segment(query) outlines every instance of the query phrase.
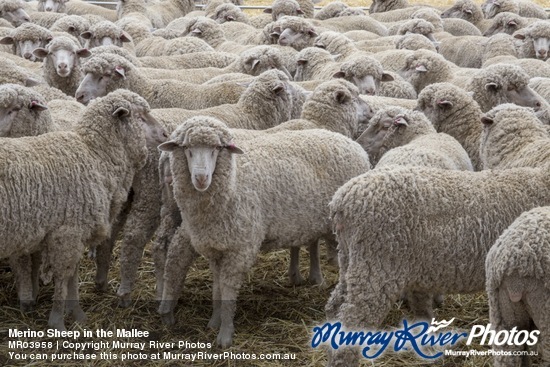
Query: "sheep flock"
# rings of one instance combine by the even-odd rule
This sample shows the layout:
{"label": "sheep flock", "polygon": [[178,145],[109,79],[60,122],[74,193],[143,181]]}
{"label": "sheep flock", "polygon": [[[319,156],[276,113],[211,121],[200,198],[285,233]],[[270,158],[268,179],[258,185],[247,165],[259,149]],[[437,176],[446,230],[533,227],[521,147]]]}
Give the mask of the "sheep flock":
{"label": "sheep flock", "polygon": [[[539,330],[537,345],[497,344],[494,357],[485,345],[456,345],[457,350],[477,349],[477,356],[444,355],[434,362],[443,366],[550,366],[550,8],[550,2],[535,0],[461,0],[442,2],[411,0],[334,1],[274,0],[261,11],[247,9],[244,0],[116,0],[116,5],[80,0],[0,0],[0,283],[0,366],[74,366],[76,361],[53,362],[14,357],[8,330],[127,330],[148,331],[141,361],[84,360],[82,365],[181,365],[163,351],[181,355],[198,352],[246,354],[228,358],[205,357],[189,366],[303,366],[307,367],[410,366],[424,362],[412,351],[387,350],[380,358],[366,361],[368,348],[326,343],[317,349],[314,332],[324,323],[339,322],[345,331],[395,331],[409,323],[452,319],[456,333],[491,323],[494,332]],[[120,348],[111,345],[102,350],[86,347],[86,353],[133,354],[133,345]],[[248,354],[278,353],[292,358],[255,360]],[[184,339],[204,346],[177,345]]]}

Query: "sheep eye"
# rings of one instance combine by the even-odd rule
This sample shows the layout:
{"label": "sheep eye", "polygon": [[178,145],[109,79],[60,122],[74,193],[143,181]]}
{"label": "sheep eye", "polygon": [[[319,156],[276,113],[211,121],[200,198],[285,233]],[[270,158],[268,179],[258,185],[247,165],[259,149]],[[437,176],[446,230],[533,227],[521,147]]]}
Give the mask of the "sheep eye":
{"label": "sheep eye", "polygon": [[223,150],[224,147],[220,145],[218,147],[217,145],[215,149],[219,151]]}
{"label": "sheep eye", "polygon": [[508,86],[507,90],[510,91],[514,90],[516,88],[513,86]]}

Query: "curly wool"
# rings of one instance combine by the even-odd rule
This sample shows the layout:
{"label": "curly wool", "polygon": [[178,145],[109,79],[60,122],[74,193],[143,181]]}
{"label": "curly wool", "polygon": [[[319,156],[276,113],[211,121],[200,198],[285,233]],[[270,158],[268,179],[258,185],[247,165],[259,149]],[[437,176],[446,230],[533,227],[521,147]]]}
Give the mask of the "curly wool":
{"label": "curly wool", "polygon": [[242,23],[249,24],[249,20],[247,15],[238,7],[232,3],[225,3],[220,5],[215,9],[214,13],[210,15],[210,18],[216,21],[221,24],[223,23],[232,21]]}
{"label": "curly wool", "polygon": [[5,12],[13,12],[18,10],[24,8],[24,2],[21,0],[0,0],[0,11]]}
{"label": "curly wool", "polygon": [[396,42],[396,49],[402,49],[413,50],[426,49],[433,52],[437,52],[437,51],[433,43],[424,36],[420,34],[416,34],[412,33],[413,34],[406,34],[399,38]]}
{"label": "curly wool", "polygon": [[[436,53],[423,49],[415,51],[405,58],[405,67],[400,71],[400,75],[413,86],[417,93],[418,93],[427,86],[434,83],[452,80],[453,76],[452,69],[449,62],[442,56]],[[423,66],[427,71],[420,71],[416,70],[418,66]]]}
{"label": "curly wool", "polygon": [[348,4],[338,1],[334,1],[329,3],[324,6],[315,14],[314,18],[320,20],[325,20],[331,18],[338,17],[341,12],[349,8]]}
{"label": "curly wool", "polygon": [[333,56],[327,51],[323,49],[315,47],[308,47],[301,50],[296,57],[297,63],[296,72],[294,77],[294,81],[323,80],[331,79],[335,73],[339,70],[340,63],[334,61]]}
{"label": "curly wool", "polygon": [[22,42],[28,40],[41,40],[45,42],[49,39],[53,38],[53,33],[49,30],[45,28],[32,23],[25,23],[20,26],[10,31],[10,36],[17,42]]}
{"label": "curly wool", "polygon": [[446,133],[455,138],[466,150],[473,164],[474,169],[478,171],[482,169],[481,159],[479,154],[480,138],[482,130],[482,125],[480,122],[482,112],[479,106],[473,98],[465,91],[461,88],[449,83],[435,83],[424,88],[418,96],[417,108],[423,112],[430,120],[437,131]]}
{"label": "curly wool", "polygon": [[[434,32],[440,32],[444,31],[444,24],[440,14],[441,13],[432,8],[425,7],[417,10],[411,15],[411,19],[423,19],[430,23],[434,26]],[[420,32],[415,32],[418,33]]]}
{"label": "curly wool", "polygon": [[407,21],[400,26],[397,32],[398,35],[404,35],[410,33],[420,34],[424,36],[432,35],[435,31],[434,25],[427,21],[423,19],[412,19]]}
{"label": "curly wool", "polygon": [[501,12],[496,15],[493,19],[492,25],[484,32],[483,36],[490,36],[494,35],[498,33],[505,33],[511,35],[518,30],[523,28],[528,25],[528,20],[519,15],[515,13],[507,12]]}
{"label": "curly wool", "polygon": [[303,11],[300,9],[300,5],[297,1],[293,0],[277,0],[272,3],[271,8],[272,21],[277,21],[280,17],[285,16],[294,16],[298,17],[302,16]]}
{"label": "curly wool", "polygon": [[[282,16],[276,23],[275,30],[280,34],[286,30],[289,29],[296,33],[300,33],[302,35],[291,44],[285,45],[291,47],[298,51],[299,51],[307,47],[312,47],[318,34],[315,27],[307,20],[303,18],[290,16]],[[279,45],[280,43],[280,37],[279,39]]]}
{"label": "curly wool", "polygon": [[322,33],[315,39],[314,46],[317,47],[322,48],[329,52],[333,55],[340,55],[340,59],[345,60],[357,53],[361,52],[355,45],[353,41],[342,34],[338,32],[331,31],[327,31]]}
{"label": "curly wool", "polygon": [[443,18],[458,18],[463,19],[467,21],[476,25],[480,24],[484,19],[484,15],[481,7],[472,0],[456,0],[453,6],[443,12],[441,16]]}
{"label": "curly wool", "polygon": [[100,55],[106,53],[118,55],[124,58],[130,62],[134,65],[138,67],[142,66],[141,62],[139,58],[132,54],[127,50],[123,48],[119,47],[115,45],[109,45],[105,46],[101,46],[95,47],[90,50],[92,56]]}
{"label": "curly wool", "polygon": [[485,17],[489,19],[494,17],[501,12],[509,12],[513,13],[518,14],[520,9],[518,1],[514,0],[487,0],[482,5],[482,9],[485,15]]}
{"label": "curly wool", "polygon": [[504,169],[522,167],[544,167],[550,163],[550,138],[545,128],[531,109],[511,104],[501,104],[484,114],[484,118],[492,120],[491,124],[485,124],[481,138],[480,154],[484,169]]}
{"label": "curly wool", "polygon": [[[500,234],[523,212],[550,202],[550,183],[548,171],[536,169],[517,169],[498,171],[467,172],[418,167],[390,168],[392,169],[373,170],[350,180],[336,192],[330,204],[330,214],[339,244],[339,261],[345,272],[327,304],[328,317],[342,320],[343,326],[352,330],[371,328],[377,329],[381,325],[401,291],[409,287],[421,293],[466,293],[482,291],[485,286],[485,256]],[[342,351],[338,350],[331,356],[335,365],[355,365],[357,355],[342,363]],[[391,280],[383,280],[379,274],[391,274]],[[433,259],[445,259],[438,262]],[[388,249],[392,250],[388,257]]]}
{"label": "curly wool", "polygon": [[83,32],[88,31],[91,26],[90,22],[86,19],[80,16],[74,15],[67,15],[60,19],[55,22],[49,29],[53,32],[66,32],[75,37],[78,38],[81,45],[85,45],[85,40],[80,36]]}
{"label": "curly wool", "polygon": [[22,85],[29,86],[33,84],[39,83],[40,77],[32,75],[27,69],[19,66],[13,61],[3,57],[0,57],[0,70],[2,70],[2,73],[0,73],[0,85],[3,84],[9,83]]}
{"label": "curly wool", "polygon": [[[518,34],[524,35],[525,39],[523,39],[519,48],[519,53],[522,58],[536,58],[536,52],[533,43],[533,41],[539,38],[545,38],[550,39],[550,22],[546,21],[537,21],[515,33],[514,36]],[[550,58],[548,55],[545,57]]]}
{"label": "curly wool", "polygon": [[[58,4],[57,8],[56,13],[65,13],[66,6],[66,2],[69,0],[57,0],[53,2],[55,2]],[[45,5],[46,1],[44,0],[38,0],[36,5],[38,13],[39,12],[45,12]]]}
{"label": "curly wool", "polygon": [[369,14],[385,12],[392,10],[400,9],[405,8],[409,6],[408,0],[374,0],[369,9]]}

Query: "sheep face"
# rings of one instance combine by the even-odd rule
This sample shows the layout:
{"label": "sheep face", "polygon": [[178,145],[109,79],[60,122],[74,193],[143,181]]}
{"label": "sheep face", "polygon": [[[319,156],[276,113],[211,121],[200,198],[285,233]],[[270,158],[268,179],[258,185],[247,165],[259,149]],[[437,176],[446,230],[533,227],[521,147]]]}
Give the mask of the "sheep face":
{"label": "sheep face", "polygon": [[314,29],[309,29],[303,32],[296,31],[291,28],[285,28],[280,32],[278,40],[278,44],[282,46],[289,46],[294,48],[299,51],[306,47],[310,44],[309,40],[311,40],[318,36]]}
{"label": "sheep face", "polygon": [[517,86],[512,84],[505,85],[507,84],[497,81],[489,81],[485,86],[486,93],[491,94],[494,100],[500,100],[500,103],[512,103],[519,106],[530,107],[537,111],[541,110],[542,103],[539,96],[527,85],[521,85]]}
{"label": "sheep face", "polygon": [[178,142],[180,138],[177,134],[179,129],[174,132],[171,140],[159,146],[159,150],[171,152],[177,149],[183,149],[189,172],[191,181],[196,190],[202,192],[206,191],[211,185],[214,172],[216,168],[217,161],[219,154],[241,154],[244,152],[231,142],[225,143],[219,131],[204,126],[200,126],[196,128],[191,127],[186,131],[182,143]]}
{"label": "sheep face", "polygon": [[98,26],[102,23],[98,23],[97,27],[94,32],[94,30],[84,32],[80,35],[82,38],[87,40],[84,48],[90,49],[101,46],[115,45],[122,48],[124,42],[125,43],[131,41],[131,37],[125,32],[118,29],[113,29],[113,27],[102,29]]}
{"label": "sheep face", "polygon": [[75,50],[71,49],[65,49],[61,48],[48,51],[47,49],[39,48],[33,51],[34,55],[40,58],[49,58],[51,63],[54,65],[57,74],[61,77],[67,77],[71,74],[74,69],[78,64],[78,59],[81,57],[88,57],[92,54],[86,49],[79,49]]}
{"label": "sheep face", "polygon": [[535,51],[536,58],[544,61],[548,59],[549,59],[550,55],[549,51],[550,45],[550,38],[546,37],[543,37],[539,38],[534,38],[533,43]]}
{"label": "sheep face", "polygon": [[446,10],[441,14],[441,18],[458,18],[463,19],[471,23],[475,23],[473,19],[482,15],[479,14],[479,10],[473,2],[467,1],[457,1],[454,6]]}
{"label": "sheep face", "polygon": [[149,107],[141,104],[133,104],[131,110],[132,115],[136,120],[139,125],[143,131],[145,135],[146,142],[146,146],[150,149],[156,149],[158,145],[164,143],[167,139],[167,135],[166,131],[162,125],[151,115]]}
{"label": "sheep face", "polygon": [[6,20],[11,23],[14,27],[18,27],[22,24],[25,23],[30,22],[30,18],[28,14],[21,8],[18,9],[10,11],[6,10],[0,10],[0,17]]}
{"label": "sheep face", "polygon": [[42,1],[39,1],[37,7],[38,11],[50,12],[59,13],[64,12],[65,8],[65,3],[69,0],[46,0]]}
{"label": "sheep face", "polygon": [[85,105],[86,105],[93,99],[104,96],[109,92],[109,87],[112,81],[117,81],[125,78],[125,70],[121,67],[115,67],[113,71],[101,74],[90,72],[86,73],[75,94],[77,101]]}
{"label": "sheep face", "polygon": [[398,108],[390,108],[377,113],[371,120],[367,128],[356,141],[366,150],[373,164],[379,161],[381,156],[388,150],[392,148],[387,143],[392,135],[397,134],[402,134],[404,129],[409,125],[403,110]]}
{"label": "sheep face", "polygon": [[33,54],[35,49],[43,47],[50,39],[46,40],[38,39],[15,39],[11,37],[4,37],[0,42],[0,44],[12,44],[14,47],[14,54],[18,56],[22,57],[30,61],[41,61],[42,59]]}
{"label": "sheep face", "polygon": [[505,33],[511,35],[523,26],[523,19],[519,15],[507,12],[499,14],[494,20],[493,24],[484,32],[483,36],[489,37],[498,33]]}

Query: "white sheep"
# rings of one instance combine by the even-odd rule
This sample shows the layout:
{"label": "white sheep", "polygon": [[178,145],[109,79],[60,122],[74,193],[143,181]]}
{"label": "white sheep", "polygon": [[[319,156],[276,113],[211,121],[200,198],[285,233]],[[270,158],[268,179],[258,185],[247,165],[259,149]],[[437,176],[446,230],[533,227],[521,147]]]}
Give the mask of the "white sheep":
{"label": "white sheep", "polygon": [[24,23],[29,22],[30,18],[23,8],[24,6],[24,2],[20,0],[2,0],[0,3],[0,18],[4,19],[14,26],[14,27],[18,27]]}
{"label": "white sheep", "polygon": [[163,28],[174,19],[185,16],[188,13],[194,9],[194,2],[189,0],[168,0],[161,2],[154,2],[150,3],[143,0],[119,0],[117,4],[117,17],[120,19],[132,13],[143,13],[149,20],[154,28]]}
{"label": "white sheep", "polygon": [[188,54],[165,56],[144,56],[139,58],[140,66],[152,68],[165,69],[190,69],[204,67],[214,67],[221,68],[226,67],[238,59],[238,55],[222,52],[210,51]]}
{"label": "white sheep", "polygon": [[[91,104],[73,130],[15,139],[5,139],[2,143],[2,158],[5,164],[0,194],[6,208],[18,208],[18,210],[4,210],[3,240],[0,249],[0,258],[11,257],[16,263],[18,258],[41,250],[43,273],[47,277],[52,276],[55,282],[54,302],[48,323],[50,327],[64,330],[64,310],[66,306],[78,322],[86,318],[78,302],[78,262],[86,244],[93,246],[109,234],[112,222],[126,199],[134,174],[144,163],[147,155],[146,144],[152,145],[164,141],[164,132],[153,119],[147,118],[149,107],[143,98],[127,91],[118,91]],[[32,293],[21,297],[22,308],[33,303]],[[40,209],[33,204],[37,197],[41,203]],[[63,192],[64,200],[58,200],[58,192]],[[103,133],[97,135],[98,127]],[[14,188],[19,193],[14,195]]]}
{"label": "white sheep", "polygon": [[540,167],[547,166],[550,158],[550,136],[545,128],[531,109],[511,104],[501,104],[486,113],[481,119],[484,126],[481,137],[480,154],[484,169],[506,169],[520,167]]}
{"label": "white sheep", "polygon": [[[342,321],[342,326],[349,330],[367,330],[378,329],[402,291],[411,290],[417,295],[412,299],[426,303],[417,305],[413,309],[428,308],[432,298],[423,296],[430,293],[469,293],[483,290],[485,286],[485,256],[503,230],[523,212],[550,202],[550,172],[545,169],[524,168],[495,171],[467,172],[418,167],[392,167],[373,170],[350,180],[336,192],[329,206],[334,229],[339,243],[339,261],[341,272],[339,282],[326,305],[327,319]],[[329,366],[358,366],[359,351],[344,347],[333,351]]]}
{"label": "white sheep", "polygon": [[37,10],[40,12],[44,12],[63,13],[65,12],[66,2],[69,0],[38,0],[37,6]]}
{"label": "white sheep", "polygon": [[80,58],[90,57],[91,53],[85,48],[81,48],[79,43],[69,37],[63,36],[57,36],[44,48],[37,48],[32,52],[35,56],[44,60],[43,71],[46,82],[51,86],[59,89],[69,96],[74,96],[77,89],[83,76],[80,64]]}
{"label": "white sheep", "polygon": [[377,112],[370,121],[366,129],[356,141],[367,151],[372,164],[378,168],[391,165],[411,165],[456,170],[464,170],[473,171],[472,164],[466,152],[459,142],[452,137],[444,133],[438,133],[432,124],[423,113],[409,110],[399,107],[388,107]]}
{"label": "white sheep", "polygon": [[486,31],[492,24],[492,20],[485,19],[483,12],[480,6],[472,0],[456,0],[452,7],[444,11],[441,15],[442,18],[458,18],[463,19],[475,25],[482,33]]}
{"label": "white sheep", "polygon": [[93,25],[86,31],[81,34],[80,37],[86,40],[84,47],[88,49],[91,49],[98,46],[115,45],[122,48],[124,43],[131,43],[132,41],[131,37],[120,27],[113,23],[108,21],[104,21]]}
{"label": "white sheep", "polygon": [[36,48],[43,47],[53,38],[53,34],[47,29],[31,23],[24,23],[24,24],[12,30],[9,35],[0,39],[0,44],[12,45],[13,50],[13,54],[24,58],[31,61],[43,61],[32,54]]}
{"label": "white sheep", "polygon": [[78,0],[69,0],[66,4],[65,12],[70,15],[74,15],[87,16],[85,15],[99,16],[109,21],[114,22],[117,20],[117,16],[116,11],[100,6],[88,3],[84,1]]}
{"label": "white sheep", "polygon": [[[238,139],[238,132],[232,132],[224,124],[213,118],[195,117],[180,126],[171,136],[171,140],[159,146],[159,150],[170,151],[170,166],[173,177],[174,195],[182,216],[182,223],[169,247],[175,252],[191,244],[196,251],[209,259],[214,278],[213,313],[208,327],[219,329],[217,344],[223,347],[231,346],[234,330],[233,320],[238,292],[245,275],[254,263],[263,243],[263,249],[303,246],[331,234],[327,219],[326,203],[332,194],[345,180],[369,169],[370,165],[367,155],[360,146],[342,135],[323,130],[291,131],[263,135],[248,141]],[[173,322],[173,309],[179,295],[172,292],[171,283],[182,276],[181,263],[187,261],[169,253],[165,266],[163,297],[159,311],[167,321]],[[207,206],[200,204],[206,198],[216,198],[216,206]],[[250,196],[247,188],[250,183],[254,185],[255,196]],[[258,185],[257,180],[267,175],[270,179]],[[246,155],[236,157],[242,151],[237,144],[246,148]],[[231,221],[219,220],[225,215],[230,215]],[[311,206],[315,203],[319,205],[314,211]],[[277,186],[276,190],[268,189]]]}
{"label": "white sheep", "polygon": [[538,18],[543,19],[548,19],[548,16],[543,7],[531,1],[521,0],[486,0],[481,6],[486,18],[492,18],[502,12],[512,12],[524,17]]}
{"label": "white sheep", "polygon": [[85,75],[75,95],[79,102],[86,104],[92,99],[102,96],[117,89],[129,89],[144,97],[153,108],[175,108],[198,109],[215,106],[226,103],[236,103],[245,87],[233,82],[210,85],[198,85],[175,80],[156,80],[143,77],[139,72],[137,68],[124,58],[118,55],[106,53],[89,58],[83,65],[83,71]]}
{"label": "white sheep", "polygon": [[518,39],[523,40],[519,49],[520,58],[536,58],[544,61],[550,58],[550,21],[538,21],[516,32],[513,36]]}
{"label": "white sheep", "polygon": [[[502,234],[488,252],[485,267],[487,276],[486,289],[488,295],[490,323],[495,331],[518,329],[519,333],[523,330],[530,331],[533,323],[540,333],[537,344],[542,358],[541,365],[550,363],[550,357],[547,353],[550,349],[550,311],[548,307],[548,301],[550,297],[550,263],[548,254],[550,253],[550,207],[541,207],[522,213]],[[528,356],[518,356],[517,352],[524,348],[513,345],[505,344],[495,349],[511,353],[507,355],[494,355],[494,367],[500,367],[518,365],[522,362],[529,366]]]}
{"label": "white sheep", "polygon": [[480,141],[482,130],[482,124],[480,123],[482,115],[481,109],[473,97],[461,88],[449,83],[435,83],[425,87],[418,96],[418,100],[417,109],[421,111],[427,116],[434,126],[437,131],[447,133],[453,137],[465,148],[472,162],[474,168],[477,172],[482,169],[482,163],[479,154]]}

